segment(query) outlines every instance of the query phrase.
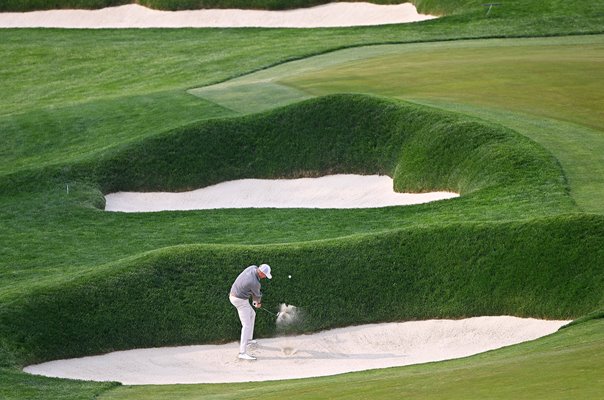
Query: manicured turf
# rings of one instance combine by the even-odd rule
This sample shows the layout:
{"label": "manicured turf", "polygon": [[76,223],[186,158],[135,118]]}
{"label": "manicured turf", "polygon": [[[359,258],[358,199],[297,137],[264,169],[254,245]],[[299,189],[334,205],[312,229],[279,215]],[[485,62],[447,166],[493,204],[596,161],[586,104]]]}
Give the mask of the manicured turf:
{"label": "manicured turf", "polygon": [[3,155],[3,162],[0,166],[0,174],[14,173],[20,171],[84,159],[107,148],[116,147],[155,134],[160,131],[177,127],[198,120],[229,115],[230,112],[214,104],[197,101],[181,92],[160,92],[147,95],[143,95],[114,99],[101,99],[84,103],[54,108],[45,108],[0,118],[0,129],[3,133],[4,145],[13,150]]}
{"label": "manicured turf", "polygon": [[[384,65],[362,64],[374,46],[347,50],[361,74],[355,83],[341,71],[342,87],[334,79],[341,66],[321,64],[321,71],[332,74],[329,90],[355,90],[400,97],[484,118],[485,121],[373,96],[311,98],[307,103],[233,119],[241,110],[186,94],[186,90],[216,83],[273,65],[336,49],[379,43],[603,33],[604,4],[600,1],[508,1],[487,18],[481,2],[416,1],[422,12],[445,10],[454,16],[412,25],[320,30],[1,30],[0,138],[6,145],[0,150],[0,397],[8,399],[89,399],[112,388],[112,385],[30,377],[18,371],[25,363],[140,346],[174,345],[236,339],[239,322],[229,316],[224,294],[234,275],[247,263],[271,262],[277,274],[294,268],[296,277],[310,270],[328,273],[289,287],[286,280],[274,280],[266,291],[273,300],[313,305],[308,331],[362,322],[504,313],[536,317],[579,317],[604,308],[604,278],[600,261],[604,258],[603,216],[582,213],[582,210],[597,210],[601,190],[595,178],[589,178],[590,158],[601,146],[601,119],[596,112],[600,93],[600,36],[540,39],[542,46],[534,52],[540,67],[552,73],[529,82],[533,91],[554,87],[567,92],[576,112],[546,99],[541,105],[528,95],[509,100],[449,87],[453,97],[443,96],[435,87],[400,96],[387,92],[397,81],[373,91],[371,69],[405,61],[394,54],[382,59]],[[604,389],[594,374],[602,370],[602,358],[588,356],[573,345],[592,334],[601,343],[601,322],[578,325],[556,337],[556,346],[575,351],[552,353],[551,341],[528,344],[524,348],[546,365],[527,360],[527,368],[515,368],[522,355],[510,349],[483,357],[509,357],[509,362],[474,365],[476,359],[315,380],[276,384],[177,387],[183,396],[230,395],[244,389],[250,396],[279,396],[291,389],[292,396],[390,397],[406,390],[409,395],[436,397],[440,375],[451,379],[443,381],[442,392],[465,398],[485,398],[484,390],[496,387],[503,398],[559,396],[561,386],[582,398],[595,398]],[[332,172],[391,173],[399,189],[455,188],[464,194],[462,199],[408,208],[387,208],[378,210],[219,210],[149,214],[109,214],[103,208],[103,192],[120,189],[189,189],[238,176],[263,175],[265,177],[318,175]],[[488,49],[493,42],[514,58],[527,41],[450,42],[450,44],[413,44],[408,47],[417,60],[422,49],[437,48],[451,56],[455,46],[476,59],[483,50],[493,58],[501,54]],[[269,109],[305,92],[268,81],[255,109]],[[445,56],[437,51],[422,60],[435,76]],[[271,319],[258,320],[259,334],[274,335]],[[340,295],[352,288],[369,300],[359,308],[356,299]],[[555,66],[570,57],[580,60],[567,72]],[[463,366],[467,379],[457,382],[451,365]],[[506,125],[544,145],[547,151],[501,125]],[[523,383],[516,392],[507,392],[509,379]],[[374,264],[378,273],[368,280],[364,268]],[[169,398],[162,387],[140,388]],[[505,86],[493,86],[504,95],[517,96]],[[586,354],[600,354],[599,345],[588,345]],[[585,87],[581,77],[589,73],[594,81]],[[463,67],[457,71],[470,89]],[[602,167],[597,158],[591,170],[597,172]],[[340,281],[328,277],[347,271]],[[522,101],[523,110],[514,109],[515,100]],[[569,91],[569,82],[584,90]],[[577,121],[581,112],[589,127]],[[404,296],[404,307],[392,307]],[[591,385],[583,384],[582,377],[591,377]],[[114,392],[120,397],[133,388]],[[544,374],[527,378],[536,369]],[[582,51],[568,51],[570,43]]]}
{"label": "manicured turf", "polygon": [[502,124],[528,137],[547,148],[559,161],[563,167],[571,189],[571,195],[580,207],[587,212],[604,213],[604,204],[601,200],[604,186],[604,131],[593,129],[577,124],[563,122],[555,119],[543,118],[528,115],[524,113],[506,111],[492,108],[417,99],[412,101],[452,111],[459,112]]}
{"label": "manicured turf", "polygon": [[604,117],[600,111],[604,108],[604,70],[600,67],[604,57],[604,36],[569,38],[506,40],[430,44],[411,46],[401,46],[395,54],[374,57],[305,74],[295,75],[281,82],[316,96],[341,92],[376,93],[392,97],[409,97],[430,99],[498,108],[576,123],[604,131]]}
{"label": "manicured turf", "polygon": [[[3,297],[5,303],[0,312],[0,336],[24,348],[10,353],[22,363],[132,347],[215,341],[236,337],[237,321],[226,317],[230,308],[223,289],[246,258],[263,259],[279,269],[301,277],[305,270],[319,269],[292,288],[287,280],[276,281],[267,295],[309,308],[306,331],[364,322],[475,315],[512,314],[557,318],[579,317],[600,306],[604,282],[597,260],[604,255],[603,218],[577,214],[558,163],[546,151],[513,131],[427,108],[395,101],[356,95],[339,95],[315,99],[259,115],[200,122],[131,144],[123,150],[91,162],[67,164],[63,169],[45,168],[41,177],[49,183],[75,182],[72,193],[44,193],[57,207],[39,228],[47,235],[52,228],[60,238],[38,242],[46,254],[30,244],[23,252],[52,261],[63,273],[44,273],[32,262],[8,271],[13,278]],[[398,190],[429,191],[439,188],[460,191],[461,199],[413,207],[358,211],[220,211],[223,218],[208,228],[206,212],[135,215],[106,213],[94,208],[102,190],[179,190],[247,176],[266,177],[314,176],[326,172],[391,174]],[[161,240],[165,246],[192,242],[202,234],[220,236],[223,243],[241,244],[252,238],[263,246],[178,246],[140,255]],[[349,298],[351,294],[371,299],[371,314]],[[287,230],[280,224],[287,215],[302,223]],[[274,327],[258,324],[258,334],[274,335]],[[284,244],[276,246],[266,238],[276,231]],[[385,279],[398,282],[379,295]],[[342,276],[328,284],[324,284],[336,270]],[[252,216],[245,224],[234,220],[241,215]],[[326,232],[335,232],[337,239],[326,241]],[[372,275],[358,279],[371,264]],[[369,228],[363,215],[376,219]],[[532,259],[530,274],[526,271],[526,258]],[[238,238],[229,238],[232,232],[243,229]],[[95,229],[76,227],[84,221]],[[177,221],[187,221],[187,233]],[[200,307],[200,292],[207,306]],[[51,250],[61,242],[61,251]],[[525,275],[520,282],[511,277]]]}
{"label": "manicured turf", "polygon": [[[258,111],[258,106],[268,109],[284,102],[271,100],[272,92],[264,93],[266,80],[270,78],[272,84],[281,84],[303,96],[317,96],[341,92],[370,93],[399,98],[418,98],[470,104],[526,113],[576,123],[597,129],[604,129],[604,117],[597,111],[604,107],[604,73],[600,67],[604,53],[604,36],[573,37],[508,40],[485,40],[378,46],[344,50],[285,64],[217,85],[192,92],[202,97],[211,91],[210,99],[241,112]],[[235,98],[234,92],[240,92],[240,86],[248,89]],[[250,104],[249,99],[258,99],[257,104]],[[300,100],[294,94],[289,102]],[[258,82],[258,87],[251,89]]]}
{"label": "manicured turf", "polygon": [[191,90],[193,94],[242,113],[254,112],[316,96],[343,92],[370,93],[405,99],[464,112],[498,122],[517,130],[543,145],[559,159],[569,177],[573,196],[586,211],[604,213],[604,202],[597,200],[604,196],[604,117],[600,111],[604,106],[604,70],[600,67],[604,56],[604,36],[585,36],[541,39],[491,40],[376,46],[344,50],[285,64],[213,86]]}

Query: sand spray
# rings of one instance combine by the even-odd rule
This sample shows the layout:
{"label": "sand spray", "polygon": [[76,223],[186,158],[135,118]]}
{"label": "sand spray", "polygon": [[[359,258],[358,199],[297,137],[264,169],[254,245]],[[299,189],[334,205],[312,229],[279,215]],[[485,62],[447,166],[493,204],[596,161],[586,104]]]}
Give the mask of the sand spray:
{"label": "sand spray", "polygon": [[[279,308],[276,321],[277,331],[280,335],[286,335],[296,333],[297,329],[301,326],[303,319],[303,314],[302,309],[293,305],[282,303]],[[289,356],[293,356],[299,351],[296,347],[286,341],[283,344],[281,350],[284,355]]]}
{"label": "sand spray", "polygon": [[299,308],[293,305],[290,305],[283,303],[280,306],[276,322],[278,329],[285,328],[295,324],[300,320],[301,312]]}

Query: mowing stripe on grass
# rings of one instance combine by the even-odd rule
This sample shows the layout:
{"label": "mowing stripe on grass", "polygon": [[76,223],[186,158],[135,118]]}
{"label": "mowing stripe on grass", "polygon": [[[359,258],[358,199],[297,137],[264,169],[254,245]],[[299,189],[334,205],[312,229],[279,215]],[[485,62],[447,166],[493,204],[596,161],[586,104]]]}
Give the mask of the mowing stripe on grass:
{"label": "mowing stripe on grass", "polygon": [[[315,95],[339,92],[365,92],[401,98],[467,113],[505,125],[540,143],[559,159],[569,178],[573,196],[586,211],[604,213],[604,203],[599,200],[604,194],[604,116],[601,112],[604,106],[604,35],[581,37],[492,40],[375,46],[343,50],[285,64],[212,86],[191,90],[192,94],[208,99],[242,113],[253,112],[296,101]],[[272,98],[280,84],[283,88],[282,93],[292,95]]]}

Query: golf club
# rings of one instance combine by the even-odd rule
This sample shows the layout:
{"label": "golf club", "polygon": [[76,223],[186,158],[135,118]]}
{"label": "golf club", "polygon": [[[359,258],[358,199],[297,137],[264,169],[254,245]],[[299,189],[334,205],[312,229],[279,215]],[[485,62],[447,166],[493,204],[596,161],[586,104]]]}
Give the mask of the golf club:
{"label": "golf club", "polygon": [[262,310],[263,310],[268,313],[278,318],[280,314],[280,312],[276,313],[276,314],[262,307],[259,308]]}

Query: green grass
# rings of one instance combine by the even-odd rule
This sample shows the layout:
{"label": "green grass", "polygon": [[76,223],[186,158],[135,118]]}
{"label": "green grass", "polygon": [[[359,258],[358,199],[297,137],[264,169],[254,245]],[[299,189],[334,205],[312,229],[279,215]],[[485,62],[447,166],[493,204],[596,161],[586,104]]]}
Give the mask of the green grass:
{"label": "green grass", "polygon": [[604,387],[601,369],[604,364],[604,342],[601,332],[604,327],[604,321],[600,319],[566,329],[542,339],[463,359],[438,363],[348,374],[325,378],[240,384],[202,385],[126,386],[103,394],[101,400],[141,399],[150,400],[156,399],[175,398],[184,400],[195,399],[237,399],[243,397],[253,399],[281,399],[285,397],[299,399],[320,399],[324,398],[355,399],[361,398],[384,399],[400,398],[411,399],[466,399],[470,398],[513,399],[525,398],[538,399],[598,398]]}
{"label": "green grass", "polygon": [[506,40],[487,40],[375,46],[343,50],[277,66],[216,85],[190,90],[194,94],[241,113],[255,112],[317,96],[343,92],[370,93],[405,99],[470,114],[500,123],[518,131],[543,145],[559,159],[569,178],[573,196],[586,211],[604,213],[604,204],[598,199],[604,196],[604,183],[602,179],[604,168],[604,117],[600,111],[604,106],[604,71],[600,66],[604,53],[604,36],[595,36]]}
{"label": "green grass", "polygon": [[[312,307],[307,331],[366,322],[492,314],[569,318],[599,315],[604,307],[602,269],[604,230],[602,216],[581,212],[596,208],[600,185],[584,171],[599,171],[599,161],[588,160],[600,147],[600,117],[592,115],[588,126],[577,124],[576,115],[598,108],[600,36],[578,37],[603,32],[604,4],[600,1],[508,1],[487,18],[480,1],[416,1],[423,12],[443,12],[452,16],[416,24],[357,28],[305,30],[262,29],[102,30],[3,30],[0,51],[4,65],[0,70],[0,138],[5,145],[0,154],[0,398],[89,399],[99,395],[166,397],[173,389],[182,397],[255,395],[303,398],[312,393],[348,397],[438,396],[439,391],[460,397],[485,397],[485,391],[495,386],[503,398],[519,397],[508,383],[519,379],[521,394],[532,398],[570,395],[596,399],[603,385],[596,375],[603,368],[598,345],[576,343],[601,343],[601,321],[578,324],[549,339],[460,361],[276,384],[272,393],[267,384],[164,387],[112,390],[115,385],[31,377],[18,369],[30,362],[134,347],[232,341],[239,331],[235,318],[217,318],[231,310],[223,294],[238,270],[251,262],[270,262],[278,275],[310,276],[306,281],[273,280],[267,288],[267,298]],[[347,62],[360,64],[383,57],[380,47],[358,47],[369,44],[406,43],[414,58],[427,48],[438,49],[426,62],[434,73],[456,46],[475,58],[495,44],[513,58],[528,41],[460,41],[455,39],[574,35],[530,41],[540,68],[548,67],[552,74],[530,82],[532,91],[578,84],[586,96],[571,91],[574,112],[551,101],[541,104],[525,96],[520,112],[509,98],[494,99],[458,89],[450,99],[431,88],[428,97],[417,87],[411,97],[371,90],[369,69],[383,66],[365,63],[357,88],[383,97],[352,95],[320,97],[294,87],[280,85],[278,71],[292,67],[284,62],[324,53],[322,65],[315,58],[299,61],[326,73],[342,67],[332,50],[349,48]],[[121,189],[187,189],[237,177],[313,176],[332,172],[385,173],[393,175],[398,189],[427,190],[452,187],[465,195],[456,200],[425,205],[367,210],[226,210],[137,214],[103,213],[104,192]],[[243,110],[214,99],[202,100],[186,91],[259,71],[275,81],[265,82],[254,108]],[[581,48],[575,70],[565,71],[555,66],[572,56],[571,45]],[[274,335],[274,327],[269,318],[257,321],[260,335]],[[453,114],[404,102],[400,97],[458,112]],[[346,294],[352,289],[370,300],[360,307]],[[310,100],[281,109],[271,109],[297,96]],[[345,91],[352,91],[350,79],[341,71]],[[376,266],[377,275],[366,277],[366,265]],[[593,77],[593,87],[580,82],[586,73]],[[388,62],[407,62],[390,52]],[[260,115],[237,115],[258,109],[267,111]],[[506,96],[517,93],[495,85]],[[340,281],[326,278],[335,274],[345,274]]]}
{"label": "green grass", "polygon": [[563,168],[571,190],[572,197],[583,210],[600,214],[604,213],[604,206],[601,200],[602,190],[604,186],[604,134],[602,130],[591,129],[582,125],[537,117],[517,112],[511,112],[484,106],[480,107],[456,103],[457,104],[421,99],[416,99],[415,102],[482,118],[499,123],[516,131],[544,146],[558,159]]}
{"label": "green grass", "polygon": [[604,57],[604,36],[570,38],[507,40],[443,43],[408,46],[400,46],[392,53],[308,73],[294,74],[280,82],[316,96],[342,92],[374,93],[392,97],[431,99],[497,108],[580,124],[595,129],[604,130],[604,116],[598,111],[604,108],[604,70],[600,67]]}
{"label": "green grass", "polygon": [[[274,308],[281,302],[290,302],[305,308],[308,319],[300,331],[313,331],[358,323],[439,318],[458,318],[483,315],[513,315],[557,319],[566,319],[587,314],[601,306],[603,300],[604,274],[597,261],[604,256],[604,240],[601,236],[604,221],[601,217],[569,215],[524,221],[501,223],[469,223],[404,229],[377,235],[367,235],[314,242],[256,246],[181,245],[158,250],[35,285],[5,297],[0,312],[0,336],[5,339],[5,354],[17,365],[139,347],[234,341],[239,333],[239,322],[233,318],[225,290],[233,276],[250,259],[268,261],[275,269],[275,280],[266,286],[264,292]],[[274,319],[265,316],[257,321],[256,332],[261,337],[276,334]],[[535,260],[527,271],[525,258]],[[284,279],[288,273],[298,279]],[[369,299],[359,305],[358,298]],[[368,264],[373,272],[367,275]]]}
{"label": "green grass", "polygon": [[[258,240],[258,233],[279,226],[278,233],[287,232],[289,244],[247,247],[195,246],[170,247],[136,257],[152,240],[153,234],[131,239],[127,222],[134,218],[164,240],[175,235],[174,245],[185,238],[182,226],[173,220],[191,218],[191,213],[159,213],[159,217],[173,219],[170,223],[153,227],[147,215],[106,214],[94,208],[95,191],[74,191],[72,195],[42,194],[57,204],[56,223],[44,218],[42,253],[30,248],[26,253],[60,266],[52,257],[65,257],[60,274],[30,267],[29,276],[19,276],[18,269],[4,292],[0,316],[0,337],[5,338],[3,362],[14,365],[128,348],[235,340],[238,330],[235,319],[216,317],[230,314],[223,289],[236,271],[250,259],[261,259],[297,277],[314,268],[315,272],[292,288],[282,278],[265,291],[272,298],[306,306],[310,310],[308,331],[355,323],[493,314],[510,314],[558,318],[581,316],[601,306],[604,279],[596,261],[603,257],[602,218],[560,213],[574,211],[560,167],[547,152],[511,131],[456,115],[394,101],[355,95],[325,97],[260,115],[195,123],[130,145],[95,161],[68,165],[54,176],[52,167],[41,171],[48,184],[65,177],[87,181],[105,189],[179,189],[211,183],[215,177],[231,178],[252,173],[262,176],[316,174],[322,171],[382,172],[394,175],[396,187],[426,190],[436,187],[455,187],[464,194],[462,200],[412,208],[379,210],[373,215],[385,217],[400,212],[411,220],[407,229],[399,230],[393,220],[389,233],[294,244],[296,236],[308,233],[303,225],[288,231],[278,224],[281,213],[242,211],[248,215],[264,216],[265,230],[256,225],[248,232]],[[347,229],[363,223],[362,212],[293,212],[288,215],[313,217],[306,224],[328,217],[326,224]],[[213,226],[213,233],[226,237],[243,224],[228,224],[228,218]],[[89,261],[91,256],[98,262],[114,257],[119,260],[92,268],[69,265],[69,260]],[[367,310],[341,294],[350,293],[372,299]],[[267,320],[258,322],[259,335],[274,335],[274,326]],[[371,277],[358,278],[368,264],[375,267]],[[337,270],[342,279],[324,285]],[[223,211],[219,215],[237,218],[242,213]],[[206,170],[206,175],[186,173],[190,168]],[[22,199],[28,209],[40,199]],[[315,239],[325,238],[326,229],[317,229]],[[495,225],[493,219],[519,221]],[[530,272],[526,270],[525,258],[533,260]],[[121,246],[135,256],[119,255]],[[76,228],[85,220],[90,226],[83,230]],[[54,223],[58,237],[47,232]],[[435,154],[440,166],[433,175]],[[385,279],[395,284],[384,291]],[[207,306],[200,307],[200,292]],[[245,149],[244,156],[232,149]],[[490,215],[482,224],[474,222]],[[379,299],[371,296],[381,290]],[[387,228],[382,220],[378,229]]]}
{"label": "green grass", "polygon": [[[346,92],[379,94],[390,97],[438,100],[498,108],[576,123],[596,129],[604,129],[604,117],[598,112],[604,105],[604,73],[600,67],[604,51],[604,36],[599,36],[509,40],[484,40],[376,46],[344,50],[285,64],[213,86],[192,90],[194,94],[214,101],[239,112],[255,112],[292,102],[304,97]],[[291,91],[290,95],[271,100],[278,89]]]}
{"label": "green grass", "polygon": [[117,383],[106,383],[88,382],[60,379],[54,379],[43,377],[24,374],[14,369],[4,369],[0,368],[0,376],[2,376],[0,383],[0,398],[7,400],[19,399],[36,400],[45,400],[51,398],[66,400],[93,399],[97,399],[101,394],[117,386]]}
{"label": "green grass", "polygon": [[[230,115],[230,112],[212,103],[196,101],[181,92],[160,92],[147,95],[132,96],[116,99],[101,99],[80,104],[54,108],[45,108],[12,115],[8,118],[0,118],[0,127],[6,148],[2,156],[3,162],[0,166],[0,175],[85,159],[106,149],[119,146],[156,134],[158,130],[166,130],[199,120]],[[171,118],[165,118],[168,113]]]}
{"label": "green grass", "polygon": [[[99,159],[50,167],[34,172],[25,171],[5,181],[5,193],[15,186],[22,192],[7,200],[2,210],[5,240],[22,238],[3,250],[5,259],[18,261],[18,266],[9,266],[1,273],[8,278],[4,286],[15,290],[54,272],[39,268],[39,260],[44,260],[64,273],[77,271],[87,265],[110,262],[156,248],[184,243],[266,244],[318,240],[356,234],[376,233],[417,224],[507,220],[575,212],[576,207],[568,195],[565,179],[555,159],[538,147],[510,131],[457,115],[451,115],[423,107],[377,98],[350,95],[321,98],[256,116],[200,122],[132,143]],[[454,190],[465,196],[458,200],[411,207],[358,210],[219,210],[207,212],[132,214],[98,212],[103,206],[102,193],[124,190],[183,190],[211,185],[223,180],[251,177],[280,177],[317,176],[326,172],[342,173],[388,174],[394,177],[395,186],[402,191]],[[438,153],[441,164],[435,171],[433,159]],[[263,225],[268,229],[253,229]],[[45,212],[38,212],[41,204]]]}

